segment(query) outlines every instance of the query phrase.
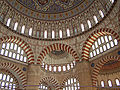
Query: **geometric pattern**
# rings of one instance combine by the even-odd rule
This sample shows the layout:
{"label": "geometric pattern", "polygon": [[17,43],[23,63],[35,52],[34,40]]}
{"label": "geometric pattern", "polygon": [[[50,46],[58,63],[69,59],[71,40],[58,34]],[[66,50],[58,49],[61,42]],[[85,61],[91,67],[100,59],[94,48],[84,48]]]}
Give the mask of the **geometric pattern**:
{"label": "geometric pattern", "polygon": [[96,41],[98,37],[105,35],[107,35],[111,34],[114,38],[118,40],[119,43],[120,40],[119,35],[114,31],[111,29],[107,28],[104,28],[97,30],[92,33],[87,39],[84,44],[82,50],[82,60],[87,60],[88,62],[89,58],[89,55],[90,49],[95,41]]}
{"label": "geometric pattern", "polygon": [[9,62],[0,62],[0,68],[7,69],[7,70],[11,70],[16,73],[21,81],[21,83],[23,86],[24,88],[24,85],[28,84],[27,83],[27,79],[25,75],[21,70],[20,68],[13,64]]}
{"label": "geometric pattern", "polygon": [[58,50],[66,51],[67,52],[73,56],[75,60],[73,61],[77,61],[75,62],[79,61],[79,58],[76,51],[74,50],[73,49],[73,48],[67,45],[59,43],[55,43],[55,44],[50,45],[43,49],[38,57],[37,64],[41,64],[42,66],[42,62],[45,56],[51,52],[51,51]]}
{"label": "geometric pattern", "polygon": [[15,43],[21,47],[24,51],[26,53],[28,60],[29,65],[30,64],[34,64],[34,57],[33,52],[29,45],[24,41],[20,38],[15,36],[5,36],[7,37],[0,38],[3,44],[3,42],[11,42]]}
{"label": "geometric pattern", "polygon": [[93,86],[96,86],[97,78],[98,75],[103,65],[109,61],[114,60],[118,61],[119,59],[120,61],[120,56],[107,56],[104,58],[101,59],[103,60],[100,60],[93,70],[92,75],[92,82]]}

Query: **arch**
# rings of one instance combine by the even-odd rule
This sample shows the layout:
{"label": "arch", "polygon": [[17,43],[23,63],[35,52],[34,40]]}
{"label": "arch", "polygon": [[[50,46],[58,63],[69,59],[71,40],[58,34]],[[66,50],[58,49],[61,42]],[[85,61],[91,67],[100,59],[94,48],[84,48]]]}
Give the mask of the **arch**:
{"label": "arch", "polygon": [[15,36],[5,36],[7,37],[0,38],[2,42],[13,42],[17,44],[22,48],[23,48],[24,51],[27,55],[28,59],[28,63],[33,64],[34,64],[34,57],[33,52],[30,46],[24,41],[20,38]]}
{"label": "arch", "polygon": [[77,83],[78,81],[80,85],[79,78],[73,75],[69,77],[68,77],[63,80],[62,85],[61,83],[62,89],[65,85],[65,82],[71,79],[76,79]]}
{"label": "arch", "polygon": [[42,62],[45,56],[52,51],[57,50],[62,50],[67,52],[71,54],[72,54],[72,55],[75,59],[76,62],[79,61],[79,58],[76,51],[70,46],[65,44],[57,43],[50,45],[43,49],[38,57],[37,64],[42,64]]}
{"label": "arch", "polygon": [[113,60],[117,60],[117,62],[120,58],[119,56],[106,56],[106,57],[99,61],[98,63],[93,70],[92,75],[92,82],[93,86],[96,86],[97,78],[98,75],[103,65],[107,62]]}
{"label": "arch", "polygon": [[102,28],[104,29],[100,29],[95,31],[88,37],[83,46],[82,51],[82,60],[87,60],[88,62],[89,57],[89,53],[90,49],[92,46],[94,42],[94,40],[95,42],[97,38],[103,35],[110,34],[113,36],[114,36],[114,38],[118,40],[119,43],[120,40],[119,35],[114,31],[112,29],[106,28]]}
{"label": "arch", "polygon": [[46,77],[40,80],[40,84],[44,82],[47,83],[51,83],[53,86],[54,87],[57,89],[59,88],[59,84],[54,78],[50,77]]}
{"label": "arch", "polygon": [[11,70],[16,73],[21,81],[21,82],[24,88],[24,85],[28,84],[27,83],[27,79],[25,75],[21,70],[20,68],[13,64],[9,62],[0,62],[0,68]]}

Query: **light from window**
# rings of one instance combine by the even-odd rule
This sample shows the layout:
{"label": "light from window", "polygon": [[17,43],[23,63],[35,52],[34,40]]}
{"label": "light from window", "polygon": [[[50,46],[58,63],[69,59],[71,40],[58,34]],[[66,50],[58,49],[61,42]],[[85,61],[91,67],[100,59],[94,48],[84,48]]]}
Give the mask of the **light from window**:
{"label": "light from window", "polygon": [[44,31],[44,38],[47,38],[47,31]]}
{"label": "light from window", "polygon": [[25,25],[23,25],[21,30],[21,34],[22,32],[24,35],[25,29]]}
{"label": "light from window", "polygon": [[59,33],[59,37],[62,38],[62,31],[60,29]]}
{"label": "light from window", "polygon": [[2,48],[5,48],[5,43],[3,43],[2,46]]}
{"label": "light from window", "polygon": [[18,22],[16,22],[14,26],[14,30],[17,30],[18,24]]}
{"label": "light from window", "polygon": [[53,71],[56,72],[56,68],[57,70],[56,66],[54,66]]}
{"label": "light from window", "polygon": [[9,57],[12,57],[12,52],[9,52]]}
{"label": "light from window", "polygon": [[103,19],[104,16],[103,12],[100,10],[99,13]]}
{"label": "light from window", "polygon": [[6,49],[9,49],[10,45],[11,44],[7,43]]}
{"label": "light from window", "polygon": [[108,80],[108,86],[111,87],[112,87],[112,81],[110,80]]}
{"label": "light from window", "polygon": [[[118,43],[117,39],[113,39],[112,36],[102,36],[100,37],[96,40],[92,46],[91,51],[89,54],[90,57],[92,58],[92,57],[97,55],[112,48],[113,47],[118,45]],[[92,52],[92,53],[91,54],[91,52]]]}
{"label": "light from window", "polygon": [[80,89],[80,85],[78,81],[77,82],[76,78],[70,78],[72,79],[68,79],[65,83],[65,88],[64,86],[63,90],[79,90]]}
{"label": "light from window", "polygon": [[1,50],[1,55],[5,54],[4,53],[4,49]]}
{"label": "light from window", "polygon": [[61,66],[59,66],[58,69],[59,72],[61,72]]}
{"label": "light from window", "polygon": [[114,3],[114,0],[110,0],[111,3]]}
{"label": "light from window", "polygon": [[120,86],[120,84],[119,79],[116,79],[115,81],[117,86]]}
{"label": "light from window", "polygon": [[70,70],[70,66],[71,65],[67,64],[67,70]]}
{"label": "light from window", "polygon": [[12,81],[14,81],[12,77],[11,79],[11,76],[6,74],[1,73],[0,76],[0,85],[1,87],[0,88],[12,90],[15,90],[16,84]]}
{"label": "light from window", "polygon": [[90,29],[92,26],[90,21],[88,19],[87,22]]}
{"label": "light from window", "polygon": [[81,26],[82,32],[85,31],[84,26],[82,23]]}
{"label": "light from window", "polygon": [[56,32],[52,31],[52,38],[55,38],[55,33]]}
{"label": "light from window", "polygon": [[14,50],[17,50],[17,44],[14,45]]}
{"label": "light from window", "polygon": [[104,81],[101,81],[101,87],[102,87],[106,86],[104,85]]}
{"label": "light from window", "polygon": [[66,66],[63,66],[63,71],[66,71]]}
{"label": "light from window", "polygon": [[30,28],[29,30],[29,34],[31,37],[32,33],[32,28]]}
{"label": "light from window", "polygon": [[6,49],[5,54],[5,56],[8,56],[8,51]]}
{"label": "light from window", "polygon": [[68,38],[70,35],[70,31],[71,30],[67,29],[67,34]]}
{"label": "light from window", "polygon": [[12,42],[10,48],[11,49],[13,49],[14,44]]}
{"label": "light from window", "polygon": [[7,26],[10,26],[11,19],[10,17],[7,21]]}
{"label": "light from window", "polygon": [[52,66],[50,64],[49,69],[49,71],[52,71]]}
{"label": "light from window", "polygon": [[94,20],[97,25],[98,21],[98,20],[96,16],[93,16]]}
{"label": "light from window", "polygon": [[[1,51],[0,54],[3,55],[10,57],[15,59],[20,60],[24,62],[27,62],[27,58],[24,54],[24,52],[21,47],[20,48],[17,44],[11,43],[3,43],[2,45],[2,49],[0,51]],[[5,47],[6,45],[6,49]],[[23,61],[23,59],[24,59],[24,60]]]}

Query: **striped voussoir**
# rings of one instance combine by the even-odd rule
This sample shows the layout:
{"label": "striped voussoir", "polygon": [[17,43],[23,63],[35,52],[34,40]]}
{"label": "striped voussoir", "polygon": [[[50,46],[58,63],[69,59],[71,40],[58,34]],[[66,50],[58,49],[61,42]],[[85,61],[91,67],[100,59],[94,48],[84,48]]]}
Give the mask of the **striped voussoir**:
{"label": "striped voussoir", "polygon": [[11,70],[16,73],[20,80],[21,80],[21,84],[23,85],[23,89],[27,83],[27,79],[25,75],[20,68],[13,64],[9,62],[0,62],[0,68],[6,69],[10,71]]}
{"label": "striped voussoir", "polygon": [[109,35],[109,34],[113,36],[114,38],[118,40],[119,43],[120,40],[119,35],[114,31],[112,29],[104,28],[105,29],[100,29],[93,32],[88,38],[85,42],[82,49],[82,60],[87,60],[88,62],[89,58],[89,53],[90,49],[94,43],[97,39],[99,37],[105,35]]}
{"label": "striped voussoir", "polygon": [[28,60],[29,65],[30,64],[34,64],[34,55],[32,50],[28,44],[20,38],[15,36],[8,36],[1,38],[1,41],[4,42],[11,42],[15,43],[21,47],[24,51],[26,53]]}
{"label": "striped voussoir", "polygon": [[51,86],[49,87],[55,87],[55,89],[58,89],[59,88],[59,84],[54,78],[50,77],[47,77],[43,78],[41,81],[40,79],[40,84],[45,83],[49,85]]}
{"label": "striped voussoir", "polygon": [[64,79],[61,85],[63,87],[65,87],[65,81],[66,83],[69,79],[73,78],[77,78],[76,79],[79,83],[79,78],[73,75]]}
{"label": "striped voussoir", "polygon": [[92,80],[93,86],[96,86],[97,78],[97,77],[99,73],[99,72],[104,64],[109,61],[114,60],[119,60],[120,58],[119,56],[106,56],[106,57],[99,61],[97,65],[95,67],[92,73]]}
{"label": "striped voussoir", "polygon": [[51,51],[58,50],[62,50],[67,52],[71,54],[74,58],[76,62],[79,61],[79,58],[76,51],[71,47],[68,45],[63,44],[59,43],[56,43],[48,46],[44,49],[43,49],[38,57],[37,64],[42,64],[42,62],[45,56],[51,52]]}

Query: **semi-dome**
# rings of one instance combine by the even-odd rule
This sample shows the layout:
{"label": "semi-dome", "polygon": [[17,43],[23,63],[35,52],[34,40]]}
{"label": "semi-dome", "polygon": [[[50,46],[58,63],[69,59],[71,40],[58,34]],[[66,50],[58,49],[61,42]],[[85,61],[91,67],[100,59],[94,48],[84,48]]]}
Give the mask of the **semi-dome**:
{"label": "semi-dome", "polygon": [[114,0],[106,0],[104,3],[104,0],[1,0],[0,3],[2,7],[1,10],[0,21],[11,29],[11,30],[23,35],[29,37],[36,39],[45,40],[57,40],[75,37],[76,36],[78,36],[90,30],[96,26],[99,22],[103,20],[103,19],[110,11],[115,2]]}

